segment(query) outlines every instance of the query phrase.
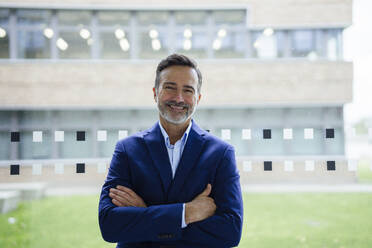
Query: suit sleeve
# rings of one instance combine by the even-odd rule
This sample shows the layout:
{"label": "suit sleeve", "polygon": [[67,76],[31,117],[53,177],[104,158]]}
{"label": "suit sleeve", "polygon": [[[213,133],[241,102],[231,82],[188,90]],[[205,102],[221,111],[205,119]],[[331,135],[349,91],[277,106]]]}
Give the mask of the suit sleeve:
{"label": "suit sleeve", "polygon": [[107,178],[103,186],[100,198],[99,207],[99,223],[102,236],[105,241],[116,243],[117,242],[128,243],[150,241],[165,241],[178,240],[181,235],[181,229],[182,203],[150,206],[145,208],[141,207],[118,207],[112,203],[109,193],[109,189],[121,185],[132,188],[130,170],[128,160],[129,159],[121,140],[116,145],[113,157],[110,166]]}
{"label": "suit sleeve", "polygon": [[225,151],[223,158],[219,167],[217,170],[215,179],[212,188],[212,193],[211,195],[215,201],[217,207],[216,212],[214,215],[202,221],[190,224],[183,230],[182,237],[185,241],[209,247],[234,247],[238,245],[241,237],[243,217],[243,204],[239,179],[240,177],[236,165],[234,151],[232,147],[228,147]]}

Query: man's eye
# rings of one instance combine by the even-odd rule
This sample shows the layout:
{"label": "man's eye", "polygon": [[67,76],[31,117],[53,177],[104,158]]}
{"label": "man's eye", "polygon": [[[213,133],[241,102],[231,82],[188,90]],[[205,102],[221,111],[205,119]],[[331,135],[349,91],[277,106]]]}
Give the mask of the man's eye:
{"label": "man's eye", "polygon": [[165,86],[165,90],[166,89],[174,90],[176,88],[169,86]]}

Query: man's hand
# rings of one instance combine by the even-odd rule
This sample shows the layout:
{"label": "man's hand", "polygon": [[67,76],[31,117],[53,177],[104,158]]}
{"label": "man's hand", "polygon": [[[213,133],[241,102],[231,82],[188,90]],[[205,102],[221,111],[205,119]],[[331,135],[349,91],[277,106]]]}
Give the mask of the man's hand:
{"label": "man's hand", "polygon": [[216,207],[213,198],[209,197],[209,195],[211,192],[211,184],[208,184],[204,191],[192,200],[192,201],[185,204],[185,220],[186,224],[188,224],[199,221],[203,220],[211,216],[215,213]]}
{"label": "man's hand", "polygon": [[109,195],[112,199],[113,204],[120,207],[125,206],[143,207],[147,207],[142,198],[139,196],[132,190],[126,187],[118,185],[116,188],[111,188],[110,191]]}

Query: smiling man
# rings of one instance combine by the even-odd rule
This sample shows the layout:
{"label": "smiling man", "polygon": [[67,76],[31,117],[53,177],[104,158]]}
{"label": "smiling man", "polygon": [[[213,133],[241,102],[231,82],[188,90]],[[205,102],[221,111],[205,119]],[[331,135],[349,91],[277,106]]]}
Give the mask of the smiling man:
{"label": "smiling man", "polygon": [[238,245],[241,237],[243,214],[243,206],[238,172],[236,166],[234,151],[232,146],[203,130],[191,119],[201,98],[202,76],[194,61],[183,55],[173,54],[160,62],[156,71],[155,85],[153,89],[154,98],[159,110],[159,121],[150,129],[133,135],[117,142],[106,181],[102,189],[99,206],[99,223],[104,240],[116,243],[118,248],[129,247],[233,247]]}

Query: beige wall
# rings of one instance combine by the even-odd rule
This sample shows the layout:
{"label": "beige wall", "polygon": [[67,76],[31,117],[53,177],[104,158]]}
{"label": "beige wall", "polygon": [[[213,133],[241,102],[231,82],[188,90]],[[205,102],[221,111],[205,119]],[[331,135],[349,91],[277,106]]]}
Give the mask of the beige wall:
{"label": "beige wall", "polygon": [[180,1],[162,0],[153,1],[143,0],[132,1],[128,0],[48,0],[50,1],[42,0],[0,0],[0,5],[11,4],[9,5],[23,6],[27,5],[33,7],[40,5],[49,7],[56,6],[76,6],[83,5],[91,7],[98,6],[118,6],[124,8],[128,7],[139,8],[161,8],[165,7],[169,8],[202,7],[213,8],[226,6],[239,7],[248,7],[250,16],[249,22],[252,27],[298,27],[349,26],[352,22],[352,0],[228,0],[205,0],[201,1],[197,0]]}
{"label": "beige wall", "polygon": [[[154,106],[152,93],[152,89],[155,75],[156,62],[126,63],[97,63],[81,62],[67,63],[61,62],[59,63],[27,63],[1,64],[0,69],[0,106],[4,108],[15,106],[32,106],[36,107],[47,106],[82,106],[145,107]],[[269,104],[339,104],[350,102],[352,98],[352,63],[346,62],[314,62],[295,60],[291,61],[251,62],[242,60],[233,62],[221,60],[222,61],[200,61],[200,65],[204,78],[204,83],[202,89],[203,98],[201,102],[201,106]]]}

